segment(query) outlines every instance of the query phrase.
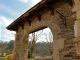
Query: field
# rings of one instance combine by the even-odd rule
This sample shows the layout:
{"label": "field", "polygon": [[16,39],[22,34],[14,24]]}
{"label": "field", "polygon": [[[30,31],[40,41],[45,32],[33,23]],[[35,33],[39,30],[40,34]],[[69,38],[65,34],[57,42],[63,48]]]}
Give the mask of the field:
{"label": "field", "polygon": [[53,60],[52,57],[45,57],[41,58],[31,58],[27,60]]}
{"label": "field", "polygon": [[4,60],[4,57],[0,57],[0,60]]}
{"label": "field", "polygon": [[[52,60],[52,58],[50,57],[46,57],[44,58],[31,58],[27,60]],[[0,60],[4,60],[4,57],[0,57]]]}

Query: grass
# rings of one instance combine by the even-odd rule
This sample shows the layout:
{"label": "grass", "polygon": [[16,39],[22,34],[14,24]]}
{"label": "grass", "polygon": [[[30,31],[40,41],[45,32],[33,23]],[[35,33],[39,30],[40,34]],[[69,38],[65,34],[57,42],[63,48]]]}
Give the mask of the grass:
{"label": "grass", "polygon": [[[42,58],[31,58],[27,60],[53,60],[52,57],[46,57]],[[4,60],[4,57],[0,57],[0,60]]]}
{"label": "grass", "polygon": [[0,57],[0,60],[4,60],[4,57]]}
{"label": "grass", "polygon": [[52,57],[45,57],[41,58],[31,58],[27,60],[53,60]]}

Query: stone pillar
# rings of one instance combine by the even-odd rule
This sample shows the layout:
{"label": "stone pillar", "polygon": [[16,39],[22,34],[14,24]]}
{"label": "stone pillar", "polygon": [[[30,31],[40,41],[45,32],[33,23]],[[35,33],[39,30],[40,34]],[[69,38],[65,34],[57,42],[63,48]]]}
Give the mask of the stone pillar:
{"label": "stone pillar", "polygon": [[76,49],[76,52],[79,56],[80,54],[80,38],[74,38],[73,40],[75,44],[76,45],[74,45]]}
{"label": "stone pillar", "polygon": [[75,33],[75,37],[80,37],[80,0],[74,0],[75,4],[74,8],[71,10],[74,12],[76,12],[77,16],[77,21],[76,19],[74,27]]}
{"label": "stone pillar", "polygon": [[17,33],[14,45],[14,50],[13,54],[14,54],[13,60],[27,60],[28,54],[28,34],[25,28],[24,30],[19,29]]}
{"label": "stone pillar", "polygon": [[63,38],[58,40],[53,40],[53,60],[60,60],[59,51],[64,48],[64,40],[66,39]]}
{"label": "stone pillar", "polygon": [[76,19],[77,18],[77,20],[75,22],[74,28],[75,34],[76,39],[75,37],[73,40],[75,43],[76,52],[79,56],[80,54],[80,0],[74,0],[75,4],[73,9],[72,10],[74,13],[75,11],[77,15]]}
{"label": "stone pillar", "polygon": [[59,53],[59,49],[54,49],[53,52],[53,60],[60,60]]}

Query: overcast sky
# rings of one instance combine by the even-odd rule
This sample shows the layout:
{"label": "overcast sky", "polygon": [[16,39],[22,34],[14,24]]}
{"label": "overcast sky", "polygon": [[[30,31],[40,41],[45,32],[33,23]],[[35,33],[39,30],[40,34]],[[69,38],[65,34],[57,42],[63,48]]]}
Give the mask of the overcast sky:
{"label": "overcast sky", "polygon": [[[30,8],[36,4],[40,1],[42,0],[0,0],[0,40],[5,41],[15,40],[14,39],[14,35],[12,35],[16,33],[15,32],[7,30],[6,27],[10,24],[20,16],[25,12],[30,9]],[[47,31],[46,29],[45,31]]]}

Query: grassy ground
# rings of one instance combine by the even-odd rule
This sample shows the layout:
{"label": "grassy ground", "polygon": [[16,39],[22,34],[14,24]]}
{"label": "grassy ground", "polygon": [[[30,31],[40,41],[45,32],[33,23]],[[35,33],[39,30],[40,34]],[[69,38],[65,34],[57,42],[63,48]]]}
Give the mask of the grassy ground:
{"label": "grassy ground", "polygon": [[[46,57],[42,58],[31,58],[27,60],[52,60],[52,57]],[[4,57],[0,57],[0,60],[4,60]]]}
{"label": "grassy ground", "polygon": [[0,57],[0,60],[4,60],[4,57]]}
{"label": "grassy ground", "polygon": [[27,60],[53,60],[52,57],[45,57],[41,58],[31,58]]}

